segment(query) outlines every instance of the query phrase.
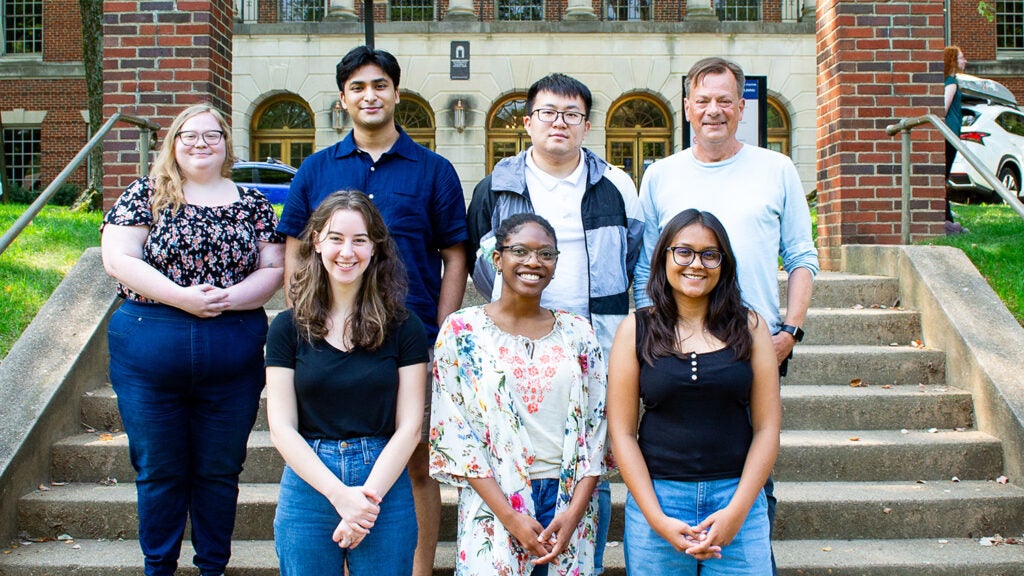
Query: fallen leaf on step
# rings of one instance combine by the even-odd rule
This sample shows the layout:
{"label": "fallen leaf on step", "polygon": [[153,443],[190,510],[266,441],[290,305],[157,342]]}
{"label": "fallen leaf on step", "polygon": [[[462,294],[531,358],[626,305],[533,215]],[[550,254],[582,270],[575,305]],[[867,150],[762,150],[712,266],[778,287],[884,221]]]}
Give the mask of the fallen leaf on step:
{"label": "fallen leaf on step", "polygon": [[927,484],[927,482],[928,481],[919,479],[919,480],[914,481],[918,484]]}
{"label": "fallen leaf on step", "polygon": [[76,543],[70,547],[73,549],[81,549],[81,545]]}
{"label": "fallen leaf on step", "polygon": [[822,551],[827,552],[831,552],[832,550],[832,548],[830,547],[824,547],[823,546]]}
{"label": "fallen leaf on step", "polygon": [[105,442],[114,440],[112,434],[108,433],[101,433],[98,437],[100,441],[104,441]]}
{"label": "fallen leaf on step", "polygon": [[1006,484],[1008,483],[1008,479],[1005,475],[998,477],[995,481],[999,484]]}
{"label": "fallen leaf on step", "polygon": [[953,476],[951,479],[951,482],[957,483],[961,481],[960,480],[957,476]]}
{"label": "fallen leaf on step", "polygon": [[860,310],[866,308],[861,304],[856,304],[852,306],[852,309]]}
{"label": "fallen leaf on step", "polygon": [[850,380],[850,386],[853,387],[864,387],[866,386],[860,378],[855,378]]}
{"label": "fallen leaf on step", "polygon": [[886,384],[888,385],[884,385],[880,388],[885,389],[891,389],[892,387],[892,385],[890,385]]}
{"label": "fallen leaf on step", "polygon": [[900,344],[897,342],[891,342],[889,345],[889,346],[894,347],[898,347]]}
{"label": "fallen leaf on step", "polygon": [[39,491],[50,491],[50,487],[46,486],[47,485],[40,484],[38,488]]}
{"label": "fallen leaf on step", "polygon": [[50,482],[51,486],[55,486],[59,487],[61,486],[65,486],[69,483],[68,482],[64,482],[52,481]]}
{"label": "fallen leaf on step", "polygon": [[932,433],[933,434],[938,433],[939,430],[938,429],[933,427],[928,429],[928,433]]}
{"label": "fallen leaf on step", "polygon": [[921,341],[919,340],[912,340],[910,343],[911,346],[915,348],[922,348],[924,347]]}
{"label": "fallen leaf on step", "polygon": [[982,546],[993,546],[994,544],[991,538],[983,537],[978,540],[978,544]]}
{"label": "fallen leaf on step", "polygon": [[117,478],[107,477],[106,479],[100,480],[97,483],[104,486],[114,486],[118,484]]}
{"label": "fallen leaf on step", "polygon": [[949,541],[947,540],[941,539],[937,541],[939,542],[937,543],[942,544],[948,544]]}
{"label": "fallen leaf on step", "polygon": [[909,434],[909,430],[905,429],[901,429],[900,432],[902,434]]}
{"label": "fallen leaf on step", "polygon": [[890,509],[892,508],[885,507],[887,508],[883,508],[882,512],[885,514],[890,514],[892,510]]}
{"label": "fallen leaf on step", "polygon": [[849,441],[856,442],[860,440],[860,438],[858,437],[852,437],[848,439],[851,440]]}
{"label": "fallen leaf on step", "polygon": [[74,539],[73,538],[70,534],[64,533],[57,536],[57,540],[60,541],[71,541]]}

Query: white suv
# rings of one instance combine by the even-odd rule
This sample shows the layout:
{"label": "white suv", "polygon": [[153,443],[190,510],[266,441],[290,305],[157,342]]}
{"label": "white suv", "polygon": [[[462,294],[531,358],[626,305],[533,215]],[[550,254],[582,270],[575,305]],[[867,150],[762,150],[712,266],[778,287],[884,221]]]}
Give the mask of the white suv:
{"label": "white suv", "polygon": [[[1016,105],[1014,101],[1001,98],[993,98],[991,93],[980,93],[973,91],[971,82],[960,78],[963,91],[963,123],[960,140],[974,152],[1008,189],[1024,201],[1021,184],[1024,164],[1024,113]],[[999,198],[989,184],[981,178],[980,174],[958,154],[953,162],[947,186],[953,190],[980,193],[995,200]]]}

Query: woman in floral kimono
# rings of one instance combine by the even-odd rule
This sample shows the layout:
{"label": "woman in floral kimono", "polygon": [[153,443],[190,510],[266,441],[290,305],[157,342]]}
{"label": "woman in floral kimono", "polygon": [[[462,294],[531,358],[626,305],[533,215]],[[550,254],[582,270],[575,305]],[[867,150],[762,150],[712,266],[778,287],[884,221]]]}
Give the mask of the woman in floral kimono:
{"label": "woman in floral kimono", "polygon": [[430,444],[432,477],[460,488],[456,576],[531,575],[561,575],[592,575],[597,501],[595,486],[605,467],[605,363],[598,342],[588,322],[583,317],[540,307],[541,294],[554,275],[558,253],[554,231],[546,220],[533,214],[515,214],[504,221],[497,231],[493,262],[503,283],[500,300],[481,306],[468,308],[452,314],[442,327],[436,344]]}

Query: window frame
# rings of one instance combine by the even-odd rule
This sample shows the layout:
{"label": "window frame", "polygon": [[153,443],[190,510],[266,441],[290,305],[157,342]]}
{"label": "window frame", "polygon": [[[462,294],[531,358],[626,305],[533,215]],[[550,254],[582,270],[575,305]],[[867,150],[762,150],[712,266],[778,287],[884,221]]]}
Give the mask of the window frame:
{"label": "window frame", "polygon": [[[42,179],[42,127],[38,125],[4,125],[3,130],[4,148],[2,152],[5,156],[5,165],[7,172],[7,181],[22,188],[29,190],[39,190]],[[20,139],[16,140],[9,136],[13,133],[27,131],[35,134],[35,138],[26,140],[30,146],[34,145],[35,151],[27,155],[23,152],[18,152],[16,157],[14,150],[8,157],[8,148],[13,148],[15,143],[24,146],[26,139]],[[27,156],[32,158],[31,164],[12,161],[17,157],[23,158]],[[15,169],[23,170],[17,177],[13,171]],[[28,177],[32,179],[29,186],[24,186]]]}
{"label": "window frame", "polygon": [[[544,0],[495,0],[494,11],[494,17],[495,21],[508,22],[521,22],[544,21],[546,8]],[[532,11],[532,17],[527,18],[521,17],[502,17],[503,11],[507,14],[512,10]]]}
{"label": "window frame", "polygon": [[[44,0],[4,0],[0,5],[0,57],[24,57],[41,56],[44,49]],[[37,14],[20,17],[38,19],[38,26],[27,28],[14,29],[22,32],[33,31],[33,38],[26,42],[31,45],[28,49],[20,50],[9,50],[9,44],[18,41],[10,39],[12,28],[8,27],[9,6],[14,4],[37,7]],[[18,16],[11,16],[12,19]]]}

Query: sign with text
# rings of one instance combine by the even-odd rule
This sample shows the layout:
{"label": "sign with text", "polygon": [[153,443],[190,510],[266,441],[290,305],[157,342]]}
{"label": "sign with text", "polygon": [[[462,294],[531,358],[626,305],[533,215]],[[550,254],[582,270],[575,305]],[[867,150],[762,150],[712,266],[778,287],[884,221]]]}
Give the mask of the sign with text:
{"label": "sign with text", "polygon": [[450,54],[450,80],[470,80],[470,45],[469,41],[451,41]]}

